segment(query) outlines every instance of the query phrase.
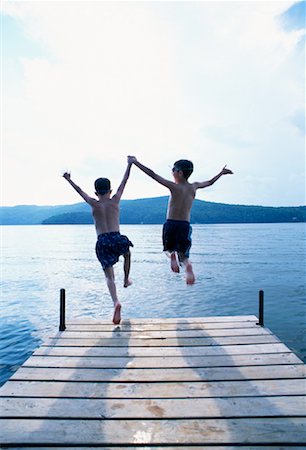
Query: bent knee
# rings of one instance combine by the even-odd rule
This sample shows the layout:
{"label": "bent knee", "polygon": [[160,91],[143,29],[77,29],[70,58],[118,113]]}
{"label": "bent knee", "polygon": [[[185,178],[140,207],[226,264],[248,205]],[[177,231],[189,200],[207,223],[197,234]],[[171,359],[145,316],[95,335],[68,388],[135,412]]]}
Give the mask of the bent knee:
{"label": "bent knee", "polygon": [[104,269],[104,273],[107,280],[114,281],[114,273],[112,269],[112,267],[107,267],[109,268]]}

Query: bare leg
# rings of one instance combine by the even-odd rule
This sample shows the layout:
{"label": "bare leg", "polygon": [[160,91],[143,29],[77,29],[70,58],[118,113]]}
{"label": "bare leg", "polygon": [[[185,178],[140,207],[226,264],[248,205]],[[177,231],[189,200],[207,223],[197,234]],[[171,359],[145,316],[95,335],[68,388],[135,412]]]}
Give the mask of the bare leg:
{"label": "bare leg", "polygon": [[179,273],[180,271],[179,265],[177,259],[176,252],[171,252],[167,251],[166,254],[170,259],[171,270],[176,273]]}
{"label": "bare leg", "polygon": [[178,264],[176,252],[172,252],[170,256],[171,262],[171,270],[176,273],[179,273],[180,271],[179,264]]}
{"label": "bare leg", "polygon": [[188,258],[183,254],[179,254],[179,258],[180,262],[184,265],[186,273],[186,284],[191,285],[195,283],[195,277],[193,271],[192,265]]}
{"label": "bare leg", "polygon": [[130,269],[131,263],[131,253],[129,250],[127,253],[123,255],[124,259],[124,286],[125,288],[131,285],[132,283],[132,282],[129,278]]}
{"label": "bare leg", "polygon": [[114,308],[113,323],[117,325],[118,324],[120,323],[121,319],[121,305],[118,299],[116,289],[114,273],[113,267],[109,267],[104,270],[106,278],[107,285],[112,299],[114,304]]}

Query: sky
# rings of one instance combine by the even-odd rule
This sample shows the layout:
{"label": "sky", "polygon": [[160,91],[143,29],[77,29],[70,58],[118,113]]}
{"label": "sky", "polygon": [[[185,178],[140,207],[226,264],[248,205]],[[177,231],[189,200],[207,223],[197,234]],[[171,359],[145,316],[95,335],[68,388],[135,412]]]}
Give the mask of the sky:
{"label": "sky", "polygon": [[[210,180],[226,164],[235,174],[223,177],[211,187],[198,191],[197,199],[223,203],[274,206],[305,206],[305,2],[283,1],[247,1],[117,1],[1,1],[1,161],[2,167],[1,202],[3,206],[27,204],[46,205],[72,204],[82,200],[61,175],[66,170],[71,171],[71,178],[90,195],[94,195],[93,181],[99,177],[109,177],[115,191],[125,171],[127,155],[135,155],[138,160],[165,178],[172,179],[171,170],[174,160],[191,159],[195,166],[190,181]],[[130,199],[168,195],[168,190],[133,167],[123,198]]]}

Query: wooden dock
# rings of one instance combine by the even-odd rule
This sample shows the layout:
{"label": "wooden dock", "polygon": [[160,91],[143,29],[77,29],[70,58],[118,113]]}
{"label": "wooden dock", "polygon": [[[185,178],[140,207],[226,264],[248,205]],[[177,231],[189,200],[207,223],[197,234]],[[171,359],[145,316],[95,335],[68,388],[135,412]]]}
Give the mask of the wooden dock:
{"label": "wooden dock", "polygon": [[181,319],[145,319],[125,320],[118,328],[105,321],[82,320],[69,323],[66,330],[47,340],[22,366],[0,390],[0,448],[38,448],[42,450],[49,448],[154,449],[231,449],[235,448],[250,449],[305,447],[305,364],[268,329],[257,325],[258,319],[254,316],[220,317]]}

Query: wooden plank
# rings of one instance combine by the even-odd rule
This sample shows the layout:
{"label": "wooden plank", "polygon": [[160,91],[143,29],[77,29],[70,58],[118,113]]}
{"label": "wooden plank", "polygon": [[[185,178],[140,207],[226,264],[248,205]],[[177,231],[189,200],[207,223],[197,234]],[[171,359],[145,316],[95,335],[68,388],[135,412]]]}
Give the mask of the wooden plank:
{"label": "wooden plank", "polygon": [[15,380],[67,381],[96,381],[100,382],[104,381],[111,382],[140,382],[189,381],[222,381],[252,379],[273,379],[304,378],[306,373],[304,364],[284,365],[252,366],[235,367],[219,368],[215,367],[211,368],[198,368],[194,370],[190,368],[178,369],[132,369],[124,368],[100,369],[48,368],[37,368],[21,367],[10,379]]}
{"label": "wooden plank", "polygon": [[70,346],[75,347],[128,347],[142,347],[145,342],[146,347],[164,347],[209,346],[223,345],[221,346],[234,345],[257,344],[273,343],[280,342],[279,339],[271,334],[266,333],[262,335],[246,336],[230,336],[210,338],[211,337],[185,338],[178,339],[174,338],[138,339],[114,338],[110,339],[105,338],[99,339],[70,339],[63,336],[56,338],[51,338],[47,339],[42,343],[41,347],[66,347]]}
{"label": "wooden plank", "polygon": [[[242,322],[253,321],[258,322],[258,318],[254,315],[224,316],[220,315],[220,316],[193,317],[183,318],[139,318],[123,319],[120,326],[155,324],[175,324],[183,322],[196,323],[226,322]],[[84,317],[79,319],[73,319],[67,320],[67,325],[78,325],[82,324],[86,325],[88,324],[105,325],[109,326],[110,324],[109,320],[98,320]]]}
{"label": "wooden plank", "polygon": [[225,418],[258,417],[288,417],[306,416],[304,396],[285,397],[280,395],[272,397],[201,398],[185,399],[89,399],[66,399],[60,398],[56,399],[34,398],[0,398],[0,410],[1,418],[33,418],[48,419],[52,418],[83,419],[167,419]]}
{"label": "wooden plank", "polygon": [[24,381],[9,381],[2,386],[0,390],[0,396],[19,397],[37,397],[54,398],[58,397],[73,398],[167,398],[222,397],[270,396],[273,395],[293,396],[306,394],[306,384],[305,379],[281,379],[277,380],[253,380],[231,381],[207,382],[153,382],[149,383],[141,382],[136,383],[90,382],[80,382]]}
{"label": "wooden plank", "polygon": [[[205,445],[205,447],[193,446],[194,445],[182,446],[168,446],[164,447],[156,446],[142,446],[144,445],[137,446],[133,445],[133,447],[128,446],[124,446],[124,450],[189,450],[199,450],[199,448],[205,448],[205,450],[237,450],[237,446],[215,446]],[[57,445],[56,448],[58,450],[67,450],[67,448],[73,448],[76,450],[94,450],[98,449],[109,450],[123,450],[122,446],[111,446],[111,447],[98,445],[93,447],[89,446],[84,447],[78,446],[77,448]],[[271,445],[262,445],[258,446],[254,445],[239,445],[239,450],[271,450]],[[295,444],[291,445],[282,445],[280,446],[273,444],[273,450],[292,450],[292,448],[297,449],[301,449],[305,450],[305,445],[303,444],[299,445]],[[23,449],[32,450],[37,450],[37,447],[34,447],[26,445],[21,447],[8,447],[12,450],[19,450]],[[39,446],[39,450],[49,450],[55,447]]]}
{"label": "wooden plank", "polygon": [[264,444],[275,443],[279,445],[283,443],[289,444],[297,443],[302,444],[306,441],[305,420],[301,418],[257,418],[255,419],[210,419],[188,420],[184,419],[174,420],[68,420],[55,419],[51,420],[27,419],[4,419],[0,433],[0,442],[4,445],[8,443],[36,444],[43,445],[51,444],[90,445],[104,444],[109,445],[136,445],[147,444],[151,445],[176,444],[227,444],[234,445],[238,443],[253,444]]}
{"label": "wooden plank", "polygon": [[78,356],[87,357],[91,356],[98,357],[146,357],[150,358],[155,357],[176,357],[207,356],[234,355],[260,354],[285,353],[291,353],[288,347],[281,343],[276,343],[272,344],[230,345],[225,349],[221,346],[214,346],[174,347],[124,347],[97,347],[90,348],[78,347],[41,347],[34,352],[33,356]]}
{"label": "wooden plank", "polygon": [[124,325],[115,326],[110,323],[108,325],[90,324],[66,325],[66,329],[65,332],[70,332],[74,331],[81,332],[93,332],[97,331],[113,333],[147,332],[154,331],[158,332],[163,331],[175,331],[175,332],[187,330],[195,330],[226,329],[239,328],[237,329],[250,328],[258,328],[256,321],[213,322],[203,323],[197,322],[199,323],[185,322],[184,321],[174,324],[154,324]]}
{"label": "wooden plank", "polygon": [[97,357],[75,357],[31,356],[23,365],[23,367],[74,368],[128,368],[132,369],[141,368],[186,368],[215,367],[250,366],[254,365],[259,366],[263,365],[284,364],[297,364],[302,362],[292,353],[278,353],[274,354],[238,355],[203,356],[201,357],[194,356],[178,357],[135,357],[105,357],[101,358]]}
{"label": "wooden plank", "polygon": [[146,340],[146,339],[174,338],[179,339],[201,337],[199,338],[210,337],[235,336],[247,336],[256,335],[271,334],[270,330],[255,326],[254,327],[240,328],[207,329],[205,330],[189,330],[177,331],[173,330],[159,331],[135,332],[121,332],[119,328],[115,329],[112,331],[95,331],[91,332],[85,331],[81,332],[65,331],[57,334],[55,338],[63,337],[73,339],[88,339],[86,338],[95,339],[107,338],[110,340],[117,338],[133,339],[133,338]]}
{"label": "wooden plank", "polygon": [[236,322],[221,322],[195,323],[183,322],[175,324],[145,324],[123,325],[115,326],[111,323],[105,324],[90,324],[66,325],[66,331],[79,331],[77,332],[87,331],[91,332],[98,331],[115,332],[113,331],[128,332],[166,331],[180,331],[193,329],[200,330],[212,329],[243,328],[249,328],[258,327],[257,322],[255,321],[242,321]]}

